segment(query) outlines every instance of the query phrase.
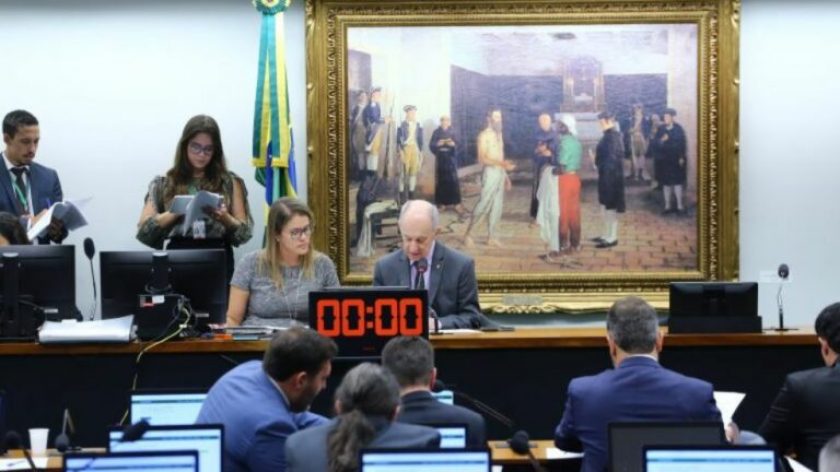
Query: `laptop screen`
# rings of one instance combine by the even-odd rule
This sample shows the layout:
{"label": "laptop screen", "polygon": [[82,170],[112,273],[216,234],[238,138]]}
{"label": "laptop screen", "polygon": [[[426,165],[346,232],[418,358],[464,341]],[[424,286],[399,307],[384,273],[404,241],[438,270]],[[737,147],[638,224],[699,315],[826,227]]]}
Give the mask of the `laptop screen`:
{"label": "laptop screen", "polygon": [[645,445],[655,445],[660,446],[671,445],[675,446],[684,445],[711,446],[724,444],[723,425],[719,422],[618,422],[609,424],[609,458],[610,470],[614,472],[643,472],[643,453]]}
{"label": "laptop screen", "polygon": [[84,453],[66,453],[63,458],[63,472],[101,471],[125,472],[132,470],[148,470],[156,472],[198,472],[198,454],[194,451],[170,451],[162,452],[151,452],[111,453],[102,454]]}
{"label": "laptop screen", "polygon": [[109,432],[108,452],[142,451],[197,450],[199,457],[199,469],[203,472],[221,472],[222,468],[223,434],[223,425],[190,425],[188,426],[151,426],[141,439],[129,442],[120,442],[124,431],[118,428],[112,428]]}
{"label": "laptop screen", "polygon": [[489,472],[491,468],[491,459],[489,450],[407,450],[393,449],[391,450],[363,450],[361,456],[361,472],[416,472],[421,470],[425,472],[449,472],[453,471],[466,472]]}
{"label": "laptop screen", "polygon": [[196,392],[148,392],[136,391],[131,393],[130,404],[130,420],[132,424],[144,419],[151,425],[182,425],[195,423],[204,400],[208,394]]}
{"label": "laptop screen", "polygon": [[734,472],[775,472],[776,457],[773,449],[766,447],[696,448],[665,448],[651,447],[645,449],[645,472],[717,472],[721,471]]}

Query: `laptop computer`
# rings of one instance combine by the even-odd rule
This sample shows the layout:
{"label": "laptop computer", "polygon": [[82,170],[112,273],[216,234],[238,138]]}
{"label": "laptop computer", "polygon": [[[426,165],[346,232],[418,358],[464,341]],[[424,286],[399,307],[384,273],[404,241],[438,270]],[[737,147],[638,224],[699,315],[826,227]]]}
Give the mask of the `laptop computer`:
{"label": "laptop computer", "polygon": [[422,425],[435,428],[441,436],[440,449],[463,449],[467,447],[467,431],[468,429],[466,424],[455,424],[433,423],[425,423]]}
{"label": "laptop computer", "polygon": [[140,439],[133,441],[122,442],[123,428],[113,427],[109,429],[108,452],[132,452],[182,450],[198,450],[200,472],[221,472],[223,465],[223,425],[217,424],[215,425],[184,425],[150,426]]}
{"label": "laptop computer", "polygon": [[613,422],[608,425],[609,468],[613,472],[643,472],[643,451],[645,445],[725,445],[725,438],[722,423],[718,422]]}
{"label": "laptop computer", "polygon": [[66,453],[63,457],[62,471],[69,472],[97,471],[99,470],[112,472],[116,470],[122,470],[126,471],[135,470],[153,469],[157,472],[198,472],[198,452],[194,451],[147,451],[131,452],[97,453],[84,452]]}
{"label": "laptop computer", "polygon": [[776,472],[778,461],[775,450],[768,446],[647,446],[644,450],[644,472]]}
{"label": "laptop computer", "polygon": [[134,390],[129,393],[129,415],[130,423],[136,423],[144,419],[151,425],[179,425],[195,423],[202,405],[207,393],[201,390]]}
{"label": "laptop computer", "polygon": [[453,471],[466,472],[491,472],[491,455],[489,449],[444,449],[436,450],[414,449],[366,449],[361,451],[360,466],[360,472],[416,472],[420,470],[427,472],[449,472]]}

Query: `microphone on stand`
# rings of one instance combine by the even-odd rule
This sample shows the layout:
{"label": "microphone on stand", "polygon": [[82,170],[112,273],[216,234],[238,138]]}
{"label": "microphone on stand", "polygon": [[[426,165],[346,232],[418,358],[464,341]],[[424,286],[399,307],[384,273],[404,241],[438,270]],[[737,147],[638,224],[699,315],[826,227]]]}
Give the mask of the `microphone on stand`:
{"label": "microphone on stand", "polygon": [[93,308],[89,315],[89,320],[93,321],[96,310],[97,304],[97,292],[94,271],[93,258],[95,254],[95,248],[93,240],[89,237],[83,241],[84,251],[86,256],[89,260],[91,273],[91,277],[93,290]]}
{"label": "microphone on stand", "polygon": [[779,323],[778,328],[771,328],[772,331],[782,332],[796,330],[796,328],[786,328],[784,325],[784,319],[783,300],[782,293],[784,285],[790,274],[789,266],[783,262],[778,268],[777,273],[781,280],[777,294],[778,319]]}
{"label": "microphone on stand", "polygon": [[[443,381],[437,379],[434,383],[432,390],[435,392],[439,392],[443,390],[452,390],[454,395],[465,400],[481,412],[491,417],[511,431],[514,431],[514,421],[510,418],[485,403],[478,400],[463,392],[459,391],[447,386]],[[536,447],[535,443],[530,442],[529,435],[526,430],[518,430],[505,442],[515,453],[528,456],[531,467],[538,472],[544,472],[545,470],[539,463],[532,453],[531,448]]]}
{"label": "microphone on stand", "polygon": [[27,448],[22,447],[22,440],[20,434],[13,430],[11,430],[6,433],[5,438],[5,445],[7,450],[18,449],[22,450],[24,456],[28,463],[30,470],[34,472],[38,470]]}
{"label": "microphone on stand", "polygon": [[[424,281],[425,281],[424,276],[428,269],[428,261],[424,258],[420,258],[415,263],[416,275],[414,283],[414,289],[426,289]],[[431,317],[434,322],[434,329],[430,330],[433,334],[439,334],[439,321],[437,315],[433,309],[429,306],[428,311],[429,317]]]}
{"label": "microphone on stand", "polygon": [[75,434],[75,429],[73,421],[68,408],[64,410],[63,424],[61,434],[58,435],[55,440],[55,448],[58,452],[63,453],[68,452],[66,451],[76,449],[71,444],[70,436],[67,432],[69,425],[69,430],[71,434]]}

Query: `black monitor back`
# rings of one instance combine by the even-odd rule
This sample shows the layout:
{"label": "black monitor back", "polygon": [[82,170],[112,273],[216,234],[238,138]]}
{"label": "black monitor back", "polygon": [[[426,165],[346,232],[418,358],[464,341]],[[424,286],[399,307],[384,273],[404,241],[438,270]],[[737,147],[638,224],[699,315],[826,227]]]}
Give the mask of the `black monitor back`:
{"label": "black monitor back", "polygon": [[[186,296],[196,314],[209,313],[209,323],[224,323],[228,297],[226,263],[225,251],[221,249],[186,249],[164,251],[168,254],[169,278],[172,292]],[[151,281],[154,251],[102,251],[100,255],[101,298],[103,319],[137,313],[138,295],[145,293],[148,285]]]}
{"label": "black monitor back", "polygon": [[609,472],[644,472],[644,446],[711,445],[720,445],[726,443],[722,422],[614,422],[609,424],[608,440],[609,454]]}
{"label": "black monitor back", "polygon": [[[20,265],[19,274],[19,295],[30,295],[34,304],[43,308],[53,308],[58,310],[58,314],[54,315],[47,311],[47,319],[63,319],[76,318],[78,314],[76,303],[75,245],[11,245],[0,247],[0,255],[7,253],[17,253]],[[0,277],[0,295],[2,295],[4,287],[3,277]]]}
{"label": "black monitor back", "polygon": [[758,315],[758,284],[754,282],[672,282],[670,286],[669,333],[723,333],[762,332],[761,319]]}

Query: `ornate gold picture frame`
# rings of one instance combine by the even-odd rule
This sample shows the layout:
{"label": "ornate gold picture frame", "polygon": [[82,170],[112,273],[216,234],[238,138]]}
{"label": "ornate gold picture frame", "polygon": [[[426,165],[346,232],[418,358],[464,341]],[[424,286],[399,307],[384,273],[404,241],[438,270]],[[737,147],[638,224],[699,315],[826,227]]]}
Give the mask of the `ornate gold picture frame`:
{"label": "ornate gold picture frame", "polygon": [[[396,221],[399,205],[408,198],[425,198],[441,208],[440,241],[475,257],[483,310],[494,312],[531,312],[600,309],[620,294],[637,293],[660,305],[666,302],[668,282],[678,280],[729,280],[738,278],[738,34],[740,6],[738,0],[634,1],[352,1],[306,0],[309,201],[316,215],[315,245],[335,260],[342,284],[370,284],[374,261],[400,244]],[[598,115],[606,111],[615,116],[613,131],[622,143],[622,178],[606,186],[599,145],[605,137]],[[495,130],[507,165],[502,180],[492,180],[481,157],[480,135]],[[582,148],[576,165],[560,164],[561,139],[547,152],[545,136],[560,137],[572,132]],[[610,217],[609,208],[617,186],[623,187],[621,208]],[[563,174],[580,182],[578,194],[565,193]]]}

